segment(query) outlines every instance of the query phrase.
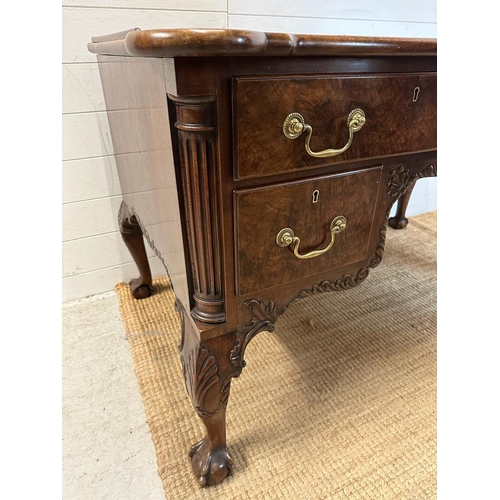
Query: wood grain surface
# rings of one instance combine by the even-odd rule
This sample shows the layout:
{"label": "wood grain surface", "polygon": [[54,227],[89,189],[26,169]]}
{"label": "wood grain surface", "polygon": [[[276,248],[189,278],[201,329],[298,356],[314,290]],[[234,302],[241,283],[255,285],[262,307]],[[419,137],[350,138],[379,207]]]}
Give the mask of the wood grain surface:
{"label": "wood grain surface", "polygon": [[[302,278],[364,260],[367,255],[368,245],[379,188],[382,167],[378,166],[351,174],[319,177],[256,189],[236,191],[235,198],[237,237],[235,245],[238,250],[238,287],[240,295],[246,295],[279,285],[284,285]],[[326,247],[330,240],[330,223],[336,216],[345,216],[348,225],[344,231],[336,235],[334,246],[323,255],[310,259],[298,259],[290,247],[284,248],[277,245],[276,236],[282,228],[291,228],[300,239],[300,254]],[[313,204],[313,193],[318,190],[318,201]]]}
{"label": "wood grain surface", "polygon": [[435,55],[437,50],[436,39],[430,39],[339,36],[278,33],[269,33],[257,31],[224,29],[165,29],[143,30],[132,29],[127,31],[102,37],[94,37],[88,45],[89,51],[98,54],[155,57],[176,57],[261,56],[362,56],[367,55],[374,56],[381,55],[398,56],[403,55],[424,56]]}
{"label": "wood grain surface", "polygon": [[[265,176],[314,166],[435,149],[436,145],[436,73],[418,73],[393,75],[339,76],[331,77],[319,75],[298,77],[266,78],[236,78],[234,82],[234,118],[236,130],[235,148],[236,178],[240,179]],[[329,158],[314,158],[307,153],[304,147],[306,132],[293,141],[283,135],[283,122],[290,113],[300,113],[312,128],[311,149],[317,151],[333,148],[339,149],[347,143],[348,136],[347,117],[354,108],[361,108],[366,113],[366,122],[360,131],[354,134],[352,145],[344,154]],[[414,92],[418,86],[419,90],[417,101],[413,102]]]}
{"label": "wood grain surface", "polygon": [[[119,177],[130,213],[124,228],[137,223],[151,247],[170,271],[182,325],[180,348],[186,390],[207,431],[205,437],[191,448],[191,465],[200,485],[217,484],[232,472],[234,465],[226,443],[226,412],[232,379],[243,373],[246,346],[261,330],[273,331],[276,322],[294,301],[327,292],[344,291],[362,284],[383,259],[389,211],[418,179],[436,175],[436,41],[275,34],[229,30],[137,30],[98,39],[89,45],[90,51],[139,57],[98,56]],[[347,116],[354,107],[366,112],[366,124],[355,136],[351,147],[342,155],[317,161],[304,151],[304,137],[292,141],[283,136],[283,121],[289,113],[299,112],[313,128],[311,147],[315,150],[343,147],[347,139]],[[288,226],[301,238],[301,253],[325,247],[329,239],[329,225],[336,216],[344,216],[348,223],[328,252],[308,260],[297,259],[290,248],[276,245],[276,234]],[[148,285],[147,254],[134,248],[143,284]],[[319,192],[317,202],[313,204],[313,191]]]}

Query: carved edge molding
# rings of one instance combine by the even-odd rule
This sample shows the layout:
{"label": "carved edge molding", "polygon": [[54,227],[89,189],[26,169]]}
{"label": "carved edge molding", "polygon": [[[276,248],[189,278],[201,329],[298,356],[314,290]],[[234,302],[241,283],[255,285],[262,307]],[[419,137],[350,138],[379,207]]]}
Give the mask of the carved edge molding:
{"label": "carved edge molding", "polygon": [[[379,230],[379,240],[375,248],[375,252],[369,263],[360,269],[355,275],[345,274],[339,279],[334,281],[325,280],[307,289],[302,290],[286,304],[277,304],[272,300],[268,302],[255,299],[249,299],[243,303],[242,307],[250,311],[250,322],[238,328],[236,332],[236,340],[230,356],[231,362],[239,371],[231,376],[237,377],[245,366],[244,355],[245,350],[250,341],[260,332],[265,330],[273,333],[278,317],[286,311],[290,305],[296,301],[318,293],[346,290],[355,287],[364,281],[368,276],[369,270],[378,266],[382,259],[385,247],[388,217],[392,208],[392,203],[385,215],[385,220]],[[394,201],[405,193],[411,183],[421,178],[437,176],[437,167],[431,163],[421,171],[410,176],[410,169],[402,165],[391,170],[386,188],[386,194],[392,197]]]}
{"label": "carved edge molding", "polygon": [[273,333],[278,317],[286,311],[290,305],[296,301],[318,293],[346,290],[357,286],[367,278],[370,268],[374,268],[381,262],[384,250],[387,230],[387,219],[390,209],[385,216],[386,221],[381,226],[379,232],[379,240],[376,246],[374,255],[368,264],[360,269],[355,275],[345,274],[339,279],[334,281],[325,280],[307,289],[302,290],[286,304],[277,304],[272,300],[268,302],[250,299],[243,303],[242,307],[250,310],[250,322],[238,328],[236,332],[236,341],[230,356],[231,363],[239,369],[239,373],[233,376],[238,376],[246,365],[244,358],[244,353],[249,342],[260,332],[265,330]]}
{"label": "carved edge molding", "polygon": [[244,353],[249,342],[260,332],[264,330],[273,332],[275,328],[275,324],[279,316],[285,312],[291,304],[298,300],[305,298],[317,293],[345,290],[355,287],[366,279],[369,273],[369,269],[377,266],[381,260],[384,248],[386,225],[384,224],[380,230],[381,238],[376,248],[376,252],[370,263],[359,270],[356,275],[346,274],[339,279],[334,281],[325,280],[318,284],[313,285],[311,288],[302,290],[292,299],[287,303],[281,305],[277,304],[272,300],[268,302],[251,299],[245,302],[242,307],[249,309],[251,318],[249,323],[238,328],[236,332],[236,341],[230,356],[232,364],[239,368],[240,373],[246,365],[244,358]]}

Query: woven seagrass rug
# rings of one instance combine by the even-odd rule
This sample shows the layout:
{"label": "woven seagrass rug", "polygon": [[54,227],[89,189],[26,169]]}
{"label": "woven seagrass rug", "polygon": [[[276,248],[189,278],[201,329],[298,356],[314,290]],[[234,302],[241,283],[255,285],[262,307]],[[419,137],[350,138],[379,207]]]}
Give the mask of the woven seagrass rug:
{"label": "woven seagrass rug", "polygon": [[178,348],[180,338],[179,321],[173,306],[174,296],[165,277],[155,281],[156,294],[146,300],[134,301],[126,284],[117,285],[122,317],[135,365],[136,373],[157,455],[158,469],[168,500],[199,499],[340,499],[361,500],[398,499],[419,500],[436,498],[436,212],[413,217],[405,231],[388,230],[386,249],[383,261],[359,287],[348,291],[320,294],[294,303],[279,320],[274,333],[262,332],[250,343],[245,356],[247,365],[240,378],[233,381],[228,409],[228,445],[234,458],[235,473],[217,486],[201,489],[192,473],[188,452],[190,445],[204,436],[204,427],[192,408],[184,386]]}

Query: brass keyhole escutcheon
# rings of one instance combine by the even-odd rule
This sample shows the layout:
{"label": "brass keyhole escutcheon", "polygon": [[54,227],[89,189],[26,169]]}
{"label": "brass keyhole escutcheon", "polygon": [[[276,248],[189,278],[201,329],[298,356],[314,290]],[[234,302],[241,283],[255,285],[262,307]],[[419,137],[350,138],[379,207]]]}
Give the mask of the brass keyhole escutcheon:
{"label": "brass keyhole escutcheon", "polygon": [[417,86],[418,87],[415,87],[413,95],[413,102],[417,102],[421,88]]}
{"label": "brass keyhole escutcheon", "polygon": [[318,202],[319,196],[319,190],[314,190],[313,194],[313,198],[312,203],[314,204]]}

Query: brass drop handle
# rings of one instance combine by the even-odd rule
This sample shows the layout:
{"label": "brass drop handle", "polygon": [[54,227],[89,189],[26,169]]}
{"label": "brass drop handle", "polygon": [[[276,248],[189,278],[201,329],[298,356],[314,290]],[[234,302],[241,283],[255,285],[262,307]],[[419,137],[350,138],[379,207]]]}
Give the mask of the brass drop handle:
{"label": "brass drop handle", "polygon": [[312,134],[312,127],[306,123],[302,115],[298,113],[292,113],[288,115],[283,124],[283,132],[286,137],[290,139],[294,139],[298,137],[305,131],[308,133],[305,141],[305,149],[310,156],[322,158],[330,157],[339,155],[346,151],[352,144],[354,133],[360,130],[366,122],[366,116],[362,109],[356,108],[349,113],[347,123],[349,134],[349,138],[347,144],[340,149],[327,149],[319,152],[315,152],[310,149],[310,142]]}
{"label": "brass drop handle", "polygon": [[331,240],[326,248],[319,250],[315,250],[303,255],[299,254],[300,238],[294,234],[293,230],[289,228],[284,228],[279,231],[276,238],[276,243],[281,247],[286,247],[292,245],[295,256],[300,259],[307,259],[317,257],[325,253],[333,247],[335,240],[335,235],[345,230],[346,228],[346,218],[342,216],[337,216],[332,221],[330,225]]}

